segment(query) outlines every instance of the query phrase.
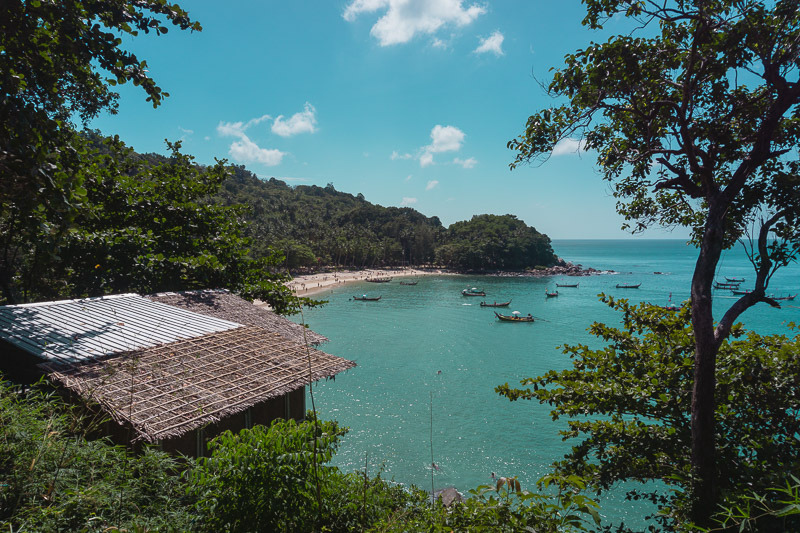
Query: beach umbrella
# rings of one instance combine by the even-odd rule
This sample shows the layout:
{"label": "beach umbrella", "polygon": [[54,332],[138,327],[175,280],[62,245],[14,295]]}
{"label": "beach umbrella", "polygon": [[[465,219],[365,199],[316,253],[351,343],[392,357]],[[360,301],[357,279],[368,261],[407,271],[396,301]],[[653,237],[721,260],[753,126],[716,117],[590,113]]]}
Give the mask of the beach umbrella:
{"label": "beach umbrella", "polygon": [[515,315],[520,315],[520,312],[518,311],[513,311],[512,314]]}

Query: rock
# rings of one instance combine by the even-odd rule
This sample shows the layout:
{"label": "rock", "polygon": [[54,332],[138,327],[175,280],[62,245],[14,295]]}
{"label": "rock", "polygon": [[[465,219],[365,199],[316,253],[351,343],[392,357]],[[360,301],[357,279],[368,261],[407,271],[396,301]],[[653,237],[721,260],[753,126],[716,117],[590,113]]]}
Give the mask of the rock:
{"label": "rock", "polygon": [[455,487],[448,487],[443,489],[437,490],[434,494],[434,498],[441,500],[442,504],[446,507],[450,507],[454,503],[459,503],[463,501],[462,495],[458,491]]}

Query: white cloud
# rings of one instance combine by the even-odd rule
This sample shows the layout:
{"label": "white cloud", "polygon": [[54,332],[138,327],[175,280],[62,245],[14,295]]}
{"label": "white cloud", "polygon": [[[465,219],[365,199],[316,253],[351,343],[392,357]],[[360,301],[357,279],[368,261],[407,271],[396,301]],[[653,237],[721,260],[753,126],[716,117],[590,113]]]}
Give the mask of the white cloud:
{"label": "white cloud", "polygon": [[433,157],[432,153],[426,151],[421,154],[420,159],[420,166],[423,167],[423,168],[433,164]]}
{"label": "white cloud", "polygon": [[178,129],[184,133],[185,134],[190,134],[188,135],[194,134],[194,131],[190,129],[186,129],[179,126]]}
{"label": "white cloud", "polygon": [[281,163],[282,159],[286,154],[280,150],[261,148],[247,136],[245,132],[248,128],[270,118],[269,114],[253,119],[246,123],[240,122],[220,122],[217,128],[218,135],[234,137],[239,140],[232,143],[229,150],[229,154],[237,161],[242,162],[256,162],[264,164],[268,166],[275,166]]}
{"label": "white cloud", "polygon": [[401,154],[396,151],[393,151],[390,157],[391,160],[399,160],[397,159],[404,160],[410,159],[414,156],[408,153]]}
{"label": "white cloud", "polygon": [[412,179],[412,175],[408,175],[405,180],[407,182],[411,180]]}
{"label": "white cloud", "polygon": [[316,130],[316,111],[313,105],[306,101],[303,111],[294,114],[288,120],[284,120],[283,115],[278,116],[274,121],[272,127],[272,132],[283,137],[287,137],[303,133],[314,133]]}
{"label": "white cloud", "polygon": [[419,158],[421,167],[426,167],[434,163],[433,158],[433,153],[438,153],[452,151],[457,151],[460,149],[465,137],[464,132],[453,126],[446,126],[436,125],[431,131],[432,144],[422,147]]}
{"label": "white cloud", "polygon": [[585,141],[571,138],[565,138],[558,142],[553,149],[552,156],[570,155],[575,154],[582,150],[585,150]]}
{"label": "white cloud", "polygon": [[454,158],[453,163],[460,165],[466,169],[471,169],[476,165],[478,161],[474,158],[470,157],[469,159],[463,160],[459,158]]}
{"label": "white cloud", "polygon": [[417,198],[409,197],[403,197],[402,201],[400,205],[403,206],[410,206],[415,204],[419,201],[418,200]]}
{"label": "white cloud", "polygon": [[353,0],[345,9],[343,16],[344,20],[351,22],[362,12],[373,12],[385,7],[388,7],[390,3],[389,0]]}
{"label": "white cloud", "polygon": [[447,43],[441,39],[435,38],[431,41],[431,46],[434,48],[447,49],[448,47]]}
{"label": "white cloud", "polygon": [[431,190],[437,186],[438,186],[439,183],[438,180],[432,180],[427,183],[425,191],[426,190],[427,191]]}
{"label": "white cloud", "polygon": [[502,49],[502,45],[504,40],[504,35],[499,31],[494,31],[489,37],[480,39],[480,44],[473,52],[478,54],[489,53],[493,53],[498,56],[505,55]]}
{"label": "white cloud", "polygon": [[265,120],[269,120],[273,117],[269,115],[264,115],[260,117],[252,119],[246,123],[240,122],[242,121],[228,123],[222,122],[218,125],[217,130],[218,134],[225,136],[230,136],[239,137],[244,136],[244,131],[245,131],[252,126],[256,125]]}
{"label": "white cloud", "polygon": [[461,144],[465,137],[464,132],[457,128],[452,126],[446,126],[436,125],[432,130],[430,135],[433,142],[430,146],[425,147],[426,151],[434,153],[450,151],[457,151],[461,148]]}
{"label": "white cloud", "polygon": [[271,166],[279,165],[286,154],[279,150],[261,148],[255,143],[246,137],[242,140],[233,142],[230,147],[229,153],[235,160],[243,162],[256,162]]}
{"label": "white cloud", "polygon": [[465,26],[471,23],[487,11],[484,6],[473,4],[465,8],[462,0],[352,0],[345,9],[343,16],[345,20],[352,21],[362,13],[373,13],[380,10],[387,10],[372,27],[370,33],[383,46],[406,43],[419,34],[432,35],[445,25]]}

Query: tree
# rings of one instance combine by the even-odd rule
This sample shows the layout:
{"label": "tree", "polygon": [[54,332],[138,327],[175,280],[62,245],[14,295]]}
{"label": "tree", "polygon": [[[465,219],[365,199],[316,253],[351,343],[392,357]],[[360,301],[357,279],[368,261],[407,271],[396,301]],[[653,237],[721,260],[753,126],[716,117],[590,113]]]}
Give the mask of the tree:
{"label": "tree", "polygon": [[53,256],[86,194],[78,171],[83,149],[71,125],[73,118],[87,121],[105,109],[114,113],[118,96],[109,88],[129,81],[142,88],[155,108],[167,96],[148,74],[146,63],[122,48],[120,35],[135,36],[141,33],[166,34],[168,22],[182,29],[201,30],[200,25],[192,21],[184,10],[163,0],[68,0],[62,1],[8,0],[0,8],[0,178],[0,286],[7,301],[16,302],[20,297],[13,291],[19,265],[25,261],[31,242],[46,243],[38,249]]}
{"label": "tree", "polygon": [[[587,15],[583,23],[594,29],[602,28],[606,20],[621,13],[637,25],[631,35],[620,35],[567,56],[564,67],[555,71],[548,92],[568,102],[529,117],[525,132],[507,145],[517,152],[512,168],[524,162],[544,161],[561,139],[583,137],[587,149],[596,151],[604,178],[614,184],[619,210],[635,233],[654,224],[689,227],[699,251],[691,286],[691,313],[695,344],[691,421],[694,520],[706,524],[719,496],[715,476],[715,379],[717,354],[741,313],[760,302],[778,306],[765,293],[774,270],[795,259],[800,243],[800,165],[796,151],[800,136],[800,5],[794,0],[780,0],[768,3],[752,0],[585,0]],[[712,309],[712,281],[722,252],[746,235],[750,238],[750,256],[756,272],[755,289],[732,304],[715,325]]]}
{"label": "tree", "polygon": [[485,214],[473,216],[471,220],[456,222],[449,227],[445,235],[445,243],[437,249],[438,260],[443,264],[460,269],[522,270],[540,265],[550,266],[558,262],[552,250],[549,237],[537,231],[512,215],[495,215]]}
{"label": "tree", "polygon": [[[665,529],[672,530],[677,523],[685,524],[689,507],[691,461],[686,452],[691,446],[690,414],[693,380],[694,343],[688,306],[675,313],[649,304],[630,305],[627,301],[604,297],[602,301],[622,314],[622,327],[611,327],[595,322],[589,331],[605,344],[601,349],[583,345],[565,346],[562,350],[572,358],[572,367],[524,380],[522,390],[501,386],[497,390],[512,400],[531,399],[550,405],[553,419],[566,418],[568,427],[561,432],[565,438],[581,439],[555,467],[555,476],[581,475],[595,490],[606,490],[616,482],[661,480],[665,486],[642,485],[635,493],[661,505]],[[800,336],[796,330],[793,337],[747,333],[737,324],[728,339],[721,344],[718,357],[716,403],[717,428],[716,435],[720,458],[717,471],[720,500],[728,507],[742,512],[752,494],[764,495],[761,504],[770,509],[786,497],[773,489],[784,485],[800,467],[800,451],[795,442],[800,426],[800,367],[796,359],[800,346]],[[800,524],[797,517],[782,518],[766,515],[752,521],[756,531],[796,531]]]}
{"label": "tree", "polygon": [[257,298],[268,302],[278,313],[290,312],[301,303],[311,304],[311,300],[295,298],[283,284],[289,276],[276,273],[284,258],[274,255],[254,259],[249,255],[250,239],[244,236],[246,207],[242,205],[223,206],[210,201],[230,172],[223,160],[208,168],[196,165],[192,157],[181,153],[179,143],[167,143],[171,157],[142,157],[115,138],[105,139],[104,144],[93,138],[100,151],[86,156],[85,180],[86,202],[74,221],[74,226],[64,240],[57,261],[40,261],[30,268],[37,273],[30,282],[23,285],[24,293],[48,298],[93,296],[124,292],[146,293],[213,288],[226,288],[250,300]]}

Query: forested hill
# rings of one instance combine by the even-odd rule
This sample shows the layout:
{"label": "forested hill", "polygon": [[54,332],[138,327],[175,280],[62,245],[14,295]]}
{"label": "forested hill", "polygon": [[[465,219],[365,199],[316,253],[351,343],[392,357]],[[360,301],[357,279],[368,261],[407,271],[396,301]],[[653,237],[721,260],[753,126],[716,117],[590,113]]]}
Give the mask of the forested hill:
{"label": "forested hill", "polygon": [[427,217],[412,208],[383,207],[366,201],[362,194],[354,195],[336,190],[332,184],[325,187],[300,185],[292,187],[277,179],[262,180],[241,166],[231,166],[232,176],[224,182],[215,200],[227,205],[242,204],[250,207],[248,233],[253,240],[253,251],[255,255],[266,254],[269,246],[286,254],[286,264],[291,269],[321,265],[365,267],[409,264],[414,265],[435,264],[455,269],[492,270],[498,269],[517,270],[555,264],[556,260],[548,238],[512,215],[479,215],[445,229],[437,217]]}

